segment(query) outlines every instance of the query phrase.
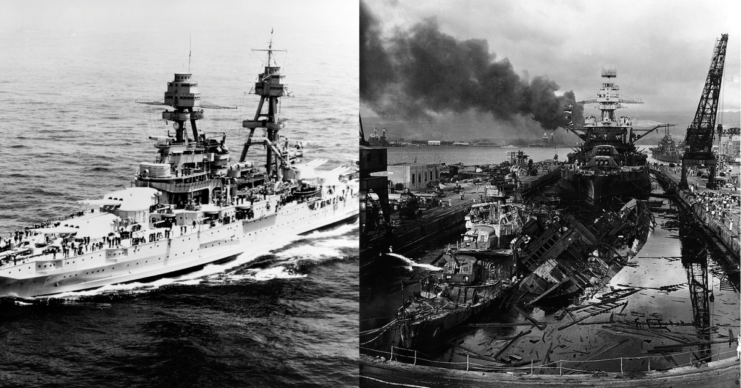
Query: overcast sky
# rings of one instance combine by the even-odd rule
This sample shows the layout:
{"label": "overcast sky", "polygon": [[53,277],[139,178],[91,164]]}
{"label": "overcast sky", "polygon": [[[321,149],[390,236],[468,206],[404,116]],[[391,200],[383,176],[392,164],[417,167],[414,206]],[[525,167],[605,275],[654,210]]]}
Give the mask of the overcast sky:
{"label": "overcast sky", "polygon": [[723,32],[730,35],[724,75],[722,109],[727,110],[740,110],[740,90],[741,4],[738,0],[680,1],[622,0],[618,1],[542,0],[370,0],[365,3],[379,21],[386,37],[405,30],[427,18],[436,18],[441,31],[459,40],[482,39],[487,40],[489,50],[498,60],[508,58],[517,74],[548,77],[560,86],[560,92],[573,90],[577,100],[594,98],[602,81],[600,71],[603,64],[614,64],[617,68],[621,97],[643,100],[645,104],[639,107],[646,112],[681,111],[695,112],[710,64],[714,44]]}
{"label": "overcast sky", "polygon": [[[57,1],[50,0],[20,0],[16,1],[3,1],[0,16],[0,31],[43,30],[112,33],[134,31],[171,32],[175,35],[212,31],[244,31],[248,25],[262,30],[281,25],[301,25],[315,29],[328,29],[341,30],[347,26],[357,26],[357,4],[351,0],[275,0],[271,1],[257,0],[131,0],[118,1],[74,0]],[[329,24],[325,15],[337,15]]]}

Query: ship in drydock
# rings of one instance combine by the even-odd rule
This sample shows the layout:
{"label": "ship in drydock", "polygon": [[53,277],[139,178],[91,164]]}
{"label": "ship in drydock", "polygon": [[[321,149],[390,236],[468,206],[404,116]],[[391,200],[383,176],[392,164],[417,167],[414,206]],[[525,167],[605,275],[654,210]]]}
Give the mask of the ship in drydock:
{"label": "ship in drydock", "polygon": [[[168,83],[163,101],[144,103],[172,107],[162,112],[162,119],[174,123],[174,134],[150,137],[158,153],[154,162],[140,163],[131,187],[111,192],[100,199],[81,201],[85,209],[51,225],[28,229],[0,253],[0,296],[24,298],[97,288],[102,286],[153,278],[246,254],[256,256],[288,238],[352,218],[358,215],[358,184],[353,167],[339,167],[327,172],[317,170],[326,160],[301,161],[304,146],[281,135],[280,131],[284,126],[279,117],[278,100],[287,92],[279,68],[274,62],[271,42],[267,64],[255,83],[254,93],[261,98],[254,117],[242,122],[250,132],[237,163],[233,162],[224,133],[206,133],[199,130],[198,121],[204,118],[204,108],[225,108],[202,103],[197,82],[188,74],[175,74],[174,80]],[[250,147],[266,147],[265,167],[247,160]],[[255,137],[255,131],[265,136]]]}
{"label": "ship in drydock", "polygon": [[411,347],[418,342],[433,339],[439,339],[442,334],[490,307],[496,301],[517,284],[517,261],[510,247],[510,243],[521,231],[527,217],[520,204],[507,202],[507,196],[495,186],[486,186],[485,197],[486,202],[473,205],[466,218],[466,229],[461,242],[447,250],[436,264],[441,268],[441,273],[427,276],[420,281],[420,291],[412,296],[397,313],[402,343],[405,347]]}
{"label": "ship in drydock", "polygon": [[[619,98],[619,87],[611,81],[616,75],[616,68],[606,65],[602,70],[602,77],[606,79],[599,92],[598,98],[579,102],[580,104],[597,103],[601,113],[600,117],[591,116],[585,117],[583,128],[567,128],[578,136],[583,142],[574,153],[568,154],[568,164],[562,171],[559,186],[592,205],[614,197],[626,197],[630,198],[650,193],[651,185],[647,163],[647,155],[638,151],[634,143],[664,124],[650,129],[634,129],[630,117],[616,117],[615,110],[622,108],[622,104],[639,104],[643,102]],[[646,133],[638,135],[641,131]]]}

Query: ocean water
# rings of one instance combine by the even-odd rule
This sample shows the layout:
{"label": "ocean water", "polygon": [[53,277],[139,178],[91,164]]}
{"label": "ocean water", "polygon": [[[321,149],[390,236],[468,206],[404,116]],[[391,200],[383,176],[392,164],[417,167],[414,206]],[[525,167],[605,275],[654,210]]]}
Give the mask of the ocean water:
{"label": "ocean water", "polygon": [[[253,260],[242,258],[150,283],[137,283],[66,295],[27,306],[0,300],[0,386],[180,386],[357,386],[358,266],[357,220],[296,238],[277,241],[274,249]],[[31,30],[0,35],[0,95],[4,106],[0,129],[4,141],[0,151],[0,235],[7,238],[13,230],[80,210],[74,201],[101,198],[105,193],[129,186],[138,162],[153,161],[156,150],[147,136],[163,134],[172,127],[161,120],[162,107],[142,105],[135,101],[160,101],[175,72],[192,72],[205,102],[239,108],[231,110],[205,110],[206,118],[198,123],[200,132],[224,132],[235,159],[246,137],[240,121],[254,116],[259,98],[248,94],[262,65],[261,57],[249,49],[266,47],[270,30],[257,37],[215,33],[193,37],[191,62],[188,66],[188,39],[166,33],[62,34]],[[277,58],[293,97],[282,99],[282,117],[289,120],[281,134],[306,143],[306,157],[328,159],[322,169],[354,164],[357,158],[358,94],[357,38],[326,29],[304,33],[275,31],[274,48],[289,49]]]}

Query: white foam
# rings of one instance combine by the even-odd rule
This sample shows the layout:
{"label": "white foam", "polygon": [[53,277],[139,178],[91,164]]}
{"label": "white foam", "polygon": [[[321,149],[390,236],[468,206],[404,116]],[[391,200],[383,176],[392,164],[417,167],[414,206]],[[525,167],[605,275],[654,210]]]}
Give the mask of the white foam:
{"label": "white foam", "polygon": [[359,243],[357,238],[340,238],[336,239],[319,241],[315,245],[326,247],[339,248],[358,248]]}
{"label": "white foam", "polygon": [[302,274],[297,274],[289,272],[286,267],[282,266],[276,266],[260,271],[253,275],[253,279],[260,281],[265,281],[275,279],[285,279],[304,278],[308,275]]}
{"label": "white foam", "polygon": [[325,257],[341,257],[343,256],[342,252],[335,248],[309,245],[298,246],[281,252],[276,255],[280,258],[284,258],[309,259]]}
{"label": "white foam", "polygon": [[305,238],[316,239],[332,237],[335,237],[347,234],[355,230],[359,230],[359,221],[354,222],[356,223],[350,224],[342,224],[335,228],[327,230],[315,231],[303,236]]}

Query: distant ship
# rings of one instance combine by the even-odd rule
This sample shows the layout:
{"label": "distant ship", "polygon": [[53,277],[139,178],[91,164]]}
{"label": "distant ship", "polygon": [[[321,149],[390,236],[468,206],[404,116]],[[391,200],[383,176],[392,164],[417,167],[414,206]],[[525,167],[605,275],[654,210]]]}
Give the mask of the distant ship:
{"label": "distant ship", "polygon": [[[177,73],[169,84],[163,100],[144,104],[169,106],[175,109],[162,111],[162,119],[174,122],[175,133],[151,137],[158,152],[154,162],[141,162],[131,187],[111,192],[100,199],[80,201],[87,209],[43,227],[25,229],[0,251],[0,296],[24,298],[97,288],[102,286],[153,278],[245,254],[253,255],[284,242],[287,238],[357,216],[359,184],[352,169],[342,167],[326,172],[315,171],[326,159],[301,163],[302,149],[300,142],[293,151],[287,138],[278,135],[284,124],[278,119],[278,100],[285,92],[278,66],[272,66],[270,47],[267,65],[255,84],[254,91],[261,99],[254,119],[244,121],[243,125],[250,133],[238,163],[232,163],[225,134],[200,132],[196,122],[204,117],[203,108],[225,108],[202,103],[197,83],[187,74]],[[267,150],[265,169],[245,160],[251,145],[265,146]],[[256,129],[264,130],[266,137],[253,138]],[[188,132],[186,122],[190,122],[192,139]]]}
{"label": "distant ship", "polygon": [[618,86],[611,82],[611,78],[617,76],[614,67],[604,67],[601,76],[607,78],[599,92],[597,99],[583,101],[579,103],[597,103],[602,114],[599,118],[592,116],[586,117],[583,128],[567,128],[582,139],[583,144],[572,153],[568,153],[568,165],[562,171],[559,187],[574,194],[589,203],[594,204],[613,197],[632,197],[650,194],[651,186],[646,155],[638,151],[634,143],[657,127],[640,136],[636,134],[628,117],[615,117],[615,110],[622,108],[621,104],[642,102],[618,98]]}
{"label": "distant ship", "polygon": [[676,163],[680,163],[684,152],[685,145],[683,141],[676,145],[675,142],[669,133],[669,127],[667,124],[665,131],[665,136],[662,138],[657,147],[649,148],[652,154],[652,158],[661,161]]}
{"label": "distant ship", "polygon": [[554,144],[553,135],[553,131],[550,136],[548,133],[544,133],[542,139],[543,140],[539,143],[532,143],[528,144],[528,147],[549,147],[553,145]]}
{"label": "distant ship", "polygon": [[382,134],[383,135],[379,136],[376,128],[374,128],[373,133],[370,135],[368,140],[369,146],[380,147],[387,147],[391,146],[386,137],[386,128],[382,129]]}

